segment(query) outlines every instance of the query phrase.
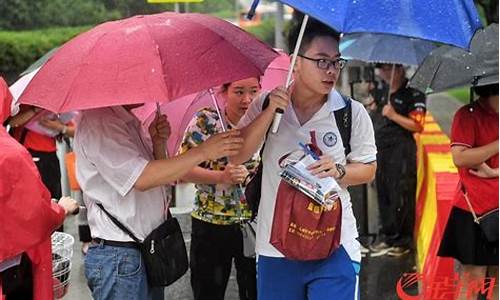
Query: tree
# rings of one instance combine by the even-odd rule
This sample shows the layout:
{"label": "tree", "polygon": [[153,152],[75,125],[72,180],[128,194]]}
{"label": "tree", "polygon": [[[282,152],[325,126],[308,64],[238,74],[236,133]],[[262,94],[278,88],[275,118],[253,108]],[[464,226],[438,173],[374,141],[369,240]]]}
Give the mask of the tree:
{"label": "tree", "polygon": [[477,6],[481,8],[484,15],[484,17],[486,21],[486,25],[493,23],[498,23],[499,21],[499,4],[498,0],[475,0]]}

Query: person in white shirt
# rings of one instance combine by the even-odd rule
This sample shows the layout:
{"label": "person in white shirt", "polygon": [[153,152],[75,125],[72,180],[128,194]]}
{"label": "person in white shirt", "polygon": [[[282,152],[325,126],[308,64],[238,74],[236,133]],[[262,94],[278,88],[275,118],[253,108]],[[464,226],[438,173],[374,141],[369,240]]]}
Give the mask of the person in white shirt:
{"label": "person in white shirt", "polygon": [[157,116],[149,128],[150,139],[143,133],[140,122],[130,111],[135,105],[127,105],[94,109],[82,111],[75,136],[74,149],[76,157],[77,178],[83,192],[84,200],[88,210],[88,220],[93,240],[85,259],[85,274],[94,299],[163,299],[163,288],[150,288],[147,283],[146,273],[139,249],[129,236],[116,226],[97,204],[101,205],[120,222],[130,229],[135,236],[142,240],[154,229],[165,221],[169,204],[167,185],[185,175],[190,169],[204,161],[236,154],[242,143],[237,131],[215,135],[204,143],[182,155],[167,159],[165,145],[171,130],[165,116]]}
{"label": "person in white shirt", "polygon": [[[372,124],[368,114],[361,103],[352,100],[352,122],[350,143],[351,151],[346,157],[340,133],[336,124],[334,112],[346,105],[342,97],[334,88],[341,70],[346,62],[340,58],[339,47],[339,33],[319,22],[309,19],[294,70],[294,83],[289,90],[279,87],[269,93],[269,106],[262,111],[265,94],[257,101],[253,102],[239,124],[244,142],[243,146],[239,154],[231,158],[232,163],[238,164],[247,160],[264,141],[262,191],[258,214],[258,221],[256,251],[258,255],[258,300],[298,299],[331,299],[332,295],[336,299],[357,299],[359,264],[361,259],[360,246],[356,239],[358,235],[347,186],[365,183],[373,179],[376,169],[376,149]],[[312,173],[319,177],[333,176],[343,187],[340,196],[342,206],[341,245],[329,258],[315,261],[299,261],[288,259],[270,243],[270,238],[277,192],[280,181],[278,160],[285,154],[297,149],[299,142],[308,143],[311,130],[315,131],[319,147],[324,154],[319,160],[309,167]],[[284,114],[277,134],[266,133],[272,122],[276,108],[284,109]],[[296,23],[289,35],[289,49],[294,49],[300,25]]]}

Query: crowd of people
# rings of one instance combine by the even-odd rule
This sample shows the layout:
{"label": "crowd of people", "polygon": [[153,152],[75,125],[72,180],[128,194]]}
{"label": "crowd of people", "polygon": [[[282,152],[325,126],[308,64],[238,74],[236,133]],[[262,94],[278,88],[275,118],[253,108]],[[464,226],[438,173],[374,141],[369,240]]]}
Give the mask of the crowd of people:
{"label": "crowd of people", "polygon": [[[55,119],[40,119],[39,124],[58,133],[56,137],[49,137],[29,130],[25,125],[40,112],[37,107],[23,105],[15,116],[10,116],[12,98],[4,81],[0,80],[0,121],[14,129],[11,137],[4,127],[0,128],[1,171],[0,198],[2,229],[0,236],[0,291],[5,299],[52,299],[50,234],[62,226],[65,216],[76,212],[80,206],[76,200],[62,196],[59,163],[56,154],[56,140],[71,137],[77,162],[76,175],[87,211],[88,225],[84,250],[85,277],[94,299],[164,299],[164,287],[150,286],[139,246],[130,235],[109,218],[110,214],[142,241],[168,219],[172,183],[178,181],[195,183],[196,194],[193,200],[191,245],[189,252],[193,299],[223,299],[234,260],[240,300],[271,299],[327,299],[334,294],[339,299],[358,299],[361,252],[356,221],[347,187],[376,181],[381,228],[377,242],[369,246],[372,256],[388,255],[396,257],[407,255],[413,249],[416,182],[416,146],[413,134],[423,130],[426,107],[426,95],[408,87],[404,65],[377,64],[381,81],[370,87],[371,102],[365,105],[341,95],[335,87],[345,62],[339,51],[339,33],[317,21],[311,19],[304,33],[293,74],[293,84],[287,88],[281,86],[269,91],[261,91],[260,78],[252,77],[224,84],[217,95],[226,101],[223,109],[203,108],[194,115],[186,130],[177,155],[167,157],[166,145],[172,131],[166,116],[157,114],[146,132],[131,110],[141,105],[126,105],[82,110],[75,124]],[[439,254],[454,257],[464,265],[464,273],[478,277],[488,275],[498,278],[498,242],[489,241],[474,220],[472,211],[479,216],[498,208],[498,84],[474,88],[480,99],[458,111],[453,122],[451,148],[454,161],[459,170],[460,184]],[[340,243],[330,256],[309,262],[287,258],[271,242],[276,203],[281,194],[280,159],[300,144],[314,144],[321,154],[307,169],[318,178],[334,178],[341,187],[338,196],[341,213]],[[257,217],[255,255],[245,255],[242,223],[254,217],[244,194],[245,187],[261,165],[262,169],[261,195]],[[334,112],[347,108],[352,122],[348,144],[343,139]],[[289,49],[294,49],[301,25],[294,23],[288,35]],[[277,110],[284,112],[278,133],[273,135],[269,130]],[[8,277],[9,271],[24,269],[24,276]]]}

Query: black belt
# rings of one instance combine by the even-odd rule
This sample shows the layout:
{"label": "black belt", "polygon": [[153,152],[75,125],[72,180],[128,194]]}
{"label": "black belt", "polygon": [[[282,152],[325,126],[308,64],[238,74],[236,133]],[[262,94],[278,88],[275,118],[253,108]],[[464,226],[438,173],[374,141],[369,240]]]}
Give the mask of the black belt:
{"label": "black belt", "polygon": [[133,242],[128,242],[116,241],[106,240],[98,238],[94,238],[93,237],[92,242],[96,244],[101,244],[116,247],[132,248],[139,249],[139,245],[137,243]]}

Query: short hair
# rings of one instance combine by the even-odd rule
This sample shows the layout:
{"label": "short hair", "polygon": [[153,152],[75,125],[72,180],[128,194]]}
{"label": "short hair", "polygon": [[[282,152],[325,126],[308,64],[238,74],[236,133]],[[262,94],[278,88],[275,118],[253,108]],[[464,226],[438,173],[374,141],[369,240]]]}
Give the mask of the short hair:
{"label": "short hair", "polygon": [[[338,43],[340,39],[340,33],[332,28],[310,17],[307,24],[303,37],[299,51],[299,53],[304,53],[308,48],[315,37],[321,37],[325,36],[334,38]],[[296,10],[293,15],[291,26],[287,36],[289,53],[293,53],[301,27],[304,14]]]}
{"label": "short hair", "polygon": [[[234,80],[233,82],[229,82],[225,83],[221,86],[220,92],[225,93],[223,92],[227,92],[230,85],[234,82],[235,82]],[[262,78],[259,76],[260,77],[255,76],[253,77],[248,77],[251,78],[256,78],[258,80],[259,88],[261,87],[261,82]],[[235,80],[238,81],[240,80]]]}
{"label": "short hair", "polygon": [[499,95],[499,84],[497,83],[493,83],[495,84],[491,84],[482,86],[477,86],[473,87],[474,92],[481,97],[486,97]]}

